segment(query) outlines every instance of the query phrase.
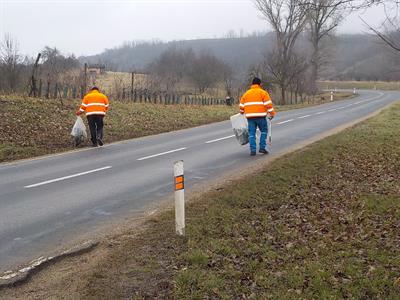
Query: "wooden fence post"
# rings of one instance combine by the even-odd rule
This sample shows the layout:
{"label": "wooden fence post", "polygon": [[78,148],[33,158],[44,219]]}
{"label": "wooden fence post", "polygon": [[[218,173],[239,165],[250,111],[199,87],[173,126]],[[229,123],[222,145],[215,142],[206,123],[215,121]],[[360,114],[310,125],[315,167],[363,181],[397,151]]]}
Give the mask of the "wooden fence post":
{"label": "wooden fence post", "polygon": [[46,94],[46,98],[49,99],[50,97],[50,85],[49,74],[48,74],[47,89]]}
{"label": "wooden fence post", "polygon": [[131,75],[131,100],[133,100],[133,96],[134,90],[133,88],[134,84],[134,72],[132,72]]}
{"label": "wooden fence post", "polygon": [[58,83],[56,83],[54,87],[54,95],[53,93],[54,97],[52,98],[57,99],[58,93]]}
{"label": "wooden fence post", "polygon": [[38,95],[36,95],[40,98],[42,95],[42,79],[39,80],[39,84]]}

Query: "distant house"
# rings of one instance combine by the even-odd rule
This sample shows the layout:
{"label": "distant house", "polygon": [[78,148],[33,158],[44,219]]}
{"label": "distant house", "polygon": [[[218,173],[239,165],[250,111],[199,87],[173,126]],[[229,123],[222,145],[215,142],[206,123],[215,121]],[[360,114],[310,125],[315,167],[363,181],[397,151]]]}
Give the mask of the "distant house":
{"label": "distant house", "polygon": [[89,64],[87,68],[87,71],[89,75],[97,75],[104,74],[105,72],[105,64]]}

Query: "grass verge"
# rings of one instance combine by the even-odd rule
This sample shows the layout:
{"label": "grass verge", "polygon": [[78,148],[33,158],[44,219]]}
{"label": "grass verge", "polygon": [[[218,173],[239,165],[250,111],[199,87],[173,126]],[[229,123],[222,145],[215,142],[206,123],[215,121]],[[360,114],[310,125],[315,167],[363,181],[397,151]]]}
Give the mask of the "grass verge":
{"label": "grass verge", "polygon": [[[8,161],[65,151],[73,149],[73,145],[70,132],[75,120],[75,112],[79,104],[78,100],[66,100],[42,99],[12,96],[1,96],[0,101],[0,162]],[[230,107],[226,106],[200,106],[178,105],[162,105],[113,101],[111,105],[111,110],[105,119],[105,142],[107,143],[177,130],[229,119],[230,116],[238,112],[237,106]],[[316,98],[314,102],[296,105],[289,105],[276,108],[280,111],[308,106],[322,103],[329,98],[322,96]]]}

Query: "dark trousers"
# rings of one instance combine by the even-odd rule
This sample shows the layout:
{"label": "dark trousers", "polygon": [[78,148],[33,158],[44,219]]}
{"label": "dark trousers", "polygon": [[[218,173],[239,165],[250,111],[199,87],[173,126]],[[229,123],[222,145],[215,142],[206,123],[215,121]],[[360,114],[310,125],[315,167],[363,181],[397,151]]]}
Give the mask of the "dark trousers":
{"label": "dark trousers", "polygon": [[97,140],[100,139],[102,140],[103,138],[103,120],[104,116],[102,115],[89,115],[91,116],[87,116],[87,118],[89,126],[91,136],[91,140],[93,144],[97,144]]}

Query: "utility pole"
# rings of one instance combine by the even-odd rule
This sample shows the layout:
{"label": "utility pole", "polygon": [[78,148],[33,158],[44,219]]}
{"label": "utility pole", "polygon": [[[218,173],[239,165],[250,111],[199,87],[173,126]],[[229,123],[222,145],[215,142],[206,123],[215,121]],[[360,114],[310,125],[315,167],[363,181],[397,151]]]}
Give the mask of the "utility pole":
{"label": "utility pole", "polygon": [[84,94],[86,94],[87,88],[87,70],[88,66],[86,62],[84,65],[84,86],[83,90]]}

